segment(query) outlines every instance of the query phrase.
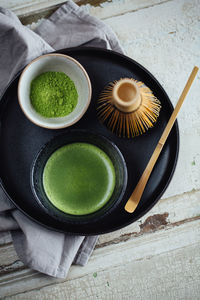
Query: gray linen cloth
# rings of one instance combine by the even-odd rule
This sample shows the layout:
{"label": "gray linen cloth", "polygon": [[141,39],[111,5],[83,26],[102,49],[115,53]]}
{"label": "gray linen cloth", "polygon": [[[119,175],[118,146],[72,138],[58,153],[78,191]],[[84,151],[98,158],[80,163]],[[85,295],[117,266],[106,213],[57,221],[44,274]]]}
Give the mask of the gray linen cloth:
{"label": "gray linen cloth", "polygon": [[[45,20],[36,28],[35,32],[22,25],[17,17],[10,11],[0,7],[0,96],[9,82],[17,72],[33,59],[45,53],[64,48],[84,45],[85,46],[95,46],[114,50],[122,53],[122,51],[117,38],[111,29],[102,22],[88,14],[71,1],[67,1],[64,5],[59,8],[49,19]],[[0,187],[0,229],[2,236],[5,231],[11,230],[13,241],[17,254],[24,264],[43,273],[60,278],[65,278],[72,263],[81,265],[85,265],[96,243],[98,237],[71,236],[49,230],[28,219],[26,216],[16,209]]]}

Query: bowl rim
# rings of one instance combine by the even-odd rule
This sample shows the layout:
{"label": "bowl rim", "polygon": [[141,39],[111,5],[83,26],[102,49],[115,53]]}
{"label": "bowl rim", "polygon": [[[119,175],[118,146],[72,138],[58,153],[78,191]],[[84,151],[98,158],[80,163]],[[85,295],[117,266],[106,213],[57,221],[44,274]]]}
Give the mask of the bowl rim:
{"label": "bowl rim", "polygon": [[[33,159],[30,170],[30,184],[32,192],[35,198],[35,200],[46,213],[55,219],[58,219],[64,223],[69,223],[85,224],[89,222],[91,224],[94,222],[96,217],[100,220],[106,215],[110,214],[121,202],[125,193],[127,187],[128,179],[128,172],[126,162],[124,157],[121,151],[118,147],[113,141],[101,134],[93,131],[89,129],[68,129],[67,131],[57,135],[51,138],[44,144],[41,147]],[[37,185],[35,181],[35,171],[37,167],[38,161],[41,156],[49,146],[57,140],[69,134],[73,133],[78,135],[80,134],[84,135],[85,134],[92,135],[93,137],[97,137],[102,141],[106,143],[107,145],[111,146],[113,150],[117,155],[120,159],[122,168],[123,176],[123,182],[118,198],[109,204],[111,197],[113,197],[113,193],[108,202],[102,207],[98,210],[92,213],[81,215],[73,215],[63,212],[51,203],[46,194],[46,199],[48,199],[48,203],[53,207],[52,211],[45,205],[41,199],[41,195],[38,194]],[[113,162],[107,151],[97,144],[95,139],[95,143],[89,142],[94,145],[95,145],[104,151],[110,158],[112,162]],[[63,145],[59,145],[49,156],[45,158],[45,162],[44,167],[51,154],[54,152],[65,144],[61,143]],[[75,141],[66,142],[66,144],[70,143],[74,143]],[[103,214],[99,215],[102,210]],[[88,141],[80,141],[86,143]],[[44,193],[45,193],[44,187],[43,189]]]}
{"label": "bowl rim", "polygon": [[[92,87],[90,79],[88,74],[84,67],[75,59],[72,57],[64,54],[56,53],[49,53],[40,56],[36,58],[26,65],[21,74],[19,79],[17,92],[18,100],[20,107],[24,114],[29,120],[30,121],[36,125],[43,128],[55,130],[64,128],[69,127],[78,122],[83,116],[87,110],[91,101],[92,93]],[[37,61],[44,58],[50,56],[54,56],[63,57],[68,59],[75,63],[82,71],[87,81],[88,85],[88,89],[89,93],[88,97],[87,102],[81,114],[80,114],[72,121],[67,124],[53,127],[54,126],[51,126],[40,124],[34,119],[25,111],[21,101],[20,94],[21,82],[24,75],[24,74],[31,65]]]}

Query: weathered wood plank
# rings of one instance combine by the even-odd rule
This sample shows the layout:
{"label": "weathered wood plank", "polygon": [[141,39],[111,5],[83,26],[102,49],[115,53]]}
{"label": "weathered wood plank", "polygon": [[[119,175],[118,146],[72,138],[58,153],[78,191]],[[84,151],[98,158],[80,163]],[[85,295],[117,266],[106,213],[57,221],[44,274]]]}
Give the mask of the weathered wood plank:
{"label": "weathered wood plank", "polygon": [[[148,213],[142,218],[138,221],[120,230],[107,234],[100,236],[96,247],[99,248],[112,244],[117,244],[122,241],[126,241],[134,237],[135,238],[147,233],[153,233],[153,232],[164,228],[168,228],[179,225],[186,222],[200,218],[200,207],[199,203],[200,199],[200,191],[193,192],[181,195],[167,199],[160,200],[156,206]],[[18,259],[12,243],[8,243],[10,244],[0,247],[0,275],[10,273],[22,268],[23,264]]]}
{"label": "weathered wood plank", "polygon": [[[48,286],[41,288],[41,281],[48,276],[40,274],[30,277],[12,278],[7,283],[0,284],[2,297],[6,296],[11,299],[93,299],[97,298],[102,299],[131,299],[132,293],[134,293],[134,299],[160,299],[161,295],[163,299],[197,299],[200,291],[200,256],[199,252],[200,240],[200,219],[168,230],[160,230],[151,235],[144,235],[137,239],[133,238],[125,243],[121,242],[118,246],[112,245],[102,248],[96,249],[87,266],[83,268],[73,266],[66,282],[59,282],[59,279],[52,285],[52,279],[49,280]],[[12,297],[8,297],[15,294],[19,294]]]}
{"label": "weathered wood plank", "polygon": [[126,227],[114,232],[100,236],[99,240],[97,245],[100,247],[107,243],[112,243],[117,242],[117,240],[125,239],[131,236],[131,235],[135,237],[142,235],[145,233],[151,233],[157,230],[164,228],[168,228],[172,226],[176,226],[180,224],[188,221],[193,218],[200,217],[200,207],[199,203],[200,199],[200,191],[192,191],[192,192],[179,195],[165,199],[160,200],[155,207],[152,208],[146,215],[136,222]]}
{"label": "weathered wood plank", "polygon": [[[153,6],[170,0],[117,0],[110,1],[104,0],[74,0],[74,2],[81,6],[92,15],[102,19],[108,18],[112,16],[117,15],[123,14],[130,11],[135,11],[144,8]],[[2,6],[10,9],[18,15],[21,20],[23,24],[27,25],[37,21],[42,18],[46,18],[50,16],[57,8],[66,1],[60,0],[49,0],[51,1],[43,0],[42,1],[36,0],[18,0],[17,2],[14,0],[0,0],[0,6]]]}
{"label": "weathered wood plank", "polygon": [[93,1],[90,3],[84,6],[87,11],[92,15],[97,17],[103,20],[116,16],[122,15],[127,13],[134,12],[138,11],[142,9],[152,7],[156,5],[159,5],[165,2],[172,1],[174,0],[121,0],[113,0],[111,1],[105,1],[101,4],[96,6],[93,5]]}
{"label": "weathered wood plank", "polygon": [[[86,8],[90,13],[94,14],[98,14],[98,16],[103,18],[112,16],[118,14],[125,13],[128,11],[138,10],[139,9],[168,1],[170,0],[115,0],[111,1],[105,0],[74,0],[74,2],[81,6],[86,6]],[[0,6],[11,9],[14,12],[20,17],[37,13],[43,11],[56,8],[67,1],[61,0],[17,0],[19,1],[13,0],[0,0]],[[112,12],[112,15],[109,14]]]}
{"label": "weathered wood plank", "polygon": [[0,6],[11,9],[14,13],[20,17],[40,12],[41,11],[47,10],[51,8],[52,9],[56,7],[57,7],[65,2],[64,0],[39,0],[17,0],[19,1],[12,0],[6,1],[8,0],[1,0],[0,2]]}
{"label": "weathered wood plank", "polygon": [[10,263],[14,263],[18,259],[17,255],[15,251],[13,251],[14,249],[12,243],[10,243],[4,246],[0,247],[0,273],[1,275],[1,270],[3,270],[4,266],[9,266]]}
{"label": "weathered wood plank", "polygon": [[12,242],[12,238],[10,232],[1,232],[0,235],[0,246],[7,244],[11,242]]}
{"label": "weathered wood plank", "polygon": [[[144,217],[139,221],[121,230],[108,234],[100,236],[97,246],[91,258],[93,268],[91,272],[94,272],[98,269],[98,265],[104,267],[107,262],[103,260],[96,265],[96,270],[94,269],[95,260],[105,252],[102,256],[103,258],[108,250],[115,253],[122,244],[126,248],[131,241],[135,241],[131,247],[135,248],[134,252],[138,259],[142,259],[142,253],[138,252],[136,245],[144,240],[147,245],[143,247],[151,248],[151,245],[148,245],[148,241],[152,240],[154,236],[161,234],[161,236],[167,235],[170,240],[170,232],[179,232],[179,228],[191,228],[191,224],[196,227],[193,233],[193,240],[186,241],[189,243],[196,239],[198,242],[200,230],[199,228],[200,216],[200,208],[199,203],[200,195],[200,191],[185,194],[168,199],[163,199]],[[0,248],[0,255],[1,261],[0,266],[4,261],[0,274],[0,290],[4,291],[4,295],[8,294],[8,287],[12,293],[16,293],[32,289],[33,285],[36,288],[53,284],[61,281],[56,279],[43,275],[25,268],[21,262],[17,258],[16,254],[12,245],[7,245],[4,250],[4,247]],[[73,268],[69,274],[69,278],[84,276],[85,268],[87,273],[88,267],[75,267],[76,275],[73,275]],[[110,267],[117,262],[119,258],[110,256]],[[160,243],[157,246],[157,251],[172,251],[168,248],[164,249]]]}

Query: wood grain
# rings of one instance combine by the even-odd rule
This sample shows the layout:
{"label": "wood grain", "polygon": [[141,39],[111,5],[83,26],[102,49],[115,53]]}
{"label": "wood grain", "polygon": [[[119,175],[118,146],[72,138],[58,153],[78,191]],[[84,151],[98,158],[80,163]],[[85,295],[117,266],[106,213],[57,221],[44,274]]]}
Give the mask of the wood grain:
{"label": "wood grain", "polygon": [[[109,18],[115,10],[115,15],[124,13],[128,11],[131,11],[140,9],[158,4],[169,1],[170,0],[125,0],[127,1],[121,0],[115,0],[111,1],[105,0],[74,0],[74,2],[80,6],[86,6],[90,9],[95,9],[91,12],[94,13],[96,9],[99,17],[101,17],[100,13],[102,12],[103,14],[110,10],[109,7],[113,8],[108,15]],[[19,1],[13,0],[0,0],[0,6],[11,9],[17,15],[20,17],[29,15],[37,13],[40,11],[46,11],[50,9],[55,9],[53,8],[60,6],[67,1],[61,0],[17,0]]]}
{"label": "wood grain", "polygon": [[[158,4],[169,1],[171,0],[125,0],[127,1],[121,0],[106,1],[104,0],[74,0],[74,2],[83,8],[91,14],[99,18],[104,19],[109,18],[112,16],[120,15],[130,11],[134,11],[145,8],[151,7]],[[0,6],[11,9],[20,19],[23,24],[26,25],[37,22],[40,19],[49,17],[57,8],[65,2],[64,0],[17,0],[19,1],[11,0],[0,0]]]}
{"label": "wood grain", "polygon": [[[9,299],[81,299],[131,299],[134,292],[134,299],[160,299],[161,295],[165,299],[198,299],[200,288],[199,282],[200,278],[199,268],[200,264],[199,249],[200,243],[200,220],[173,228],[167,231],[163,230],[157,232],[149,236],[147,235],[137,239],[132,239],[125,243],[123,242],[117,247],[112,245],[96,250],[87,266],[83,268],[73,266],[66,282],[54,282],[54,284],[50,284],[51,278],[44,288],[39,287],[42,277],[41,273],[37,278],[25,276],[17,285],[18,278],[13,278],[6,287],[1,286],[1,294],[5,293]],[[17,294],[12,297],[8,297],[11,293],[14,283],[18,287],[14,290]],[[29,286],[29,292],[20,293],[20,291],[26,290]]]}
{"label": "wood grain", "polygon": [[[86,277],[105,269],[110,273],[109,268],[115,268],[116,264],[125,264],[124,258],[128,259],[131,250],[135,259],[146,261],[146,255],[155,255],[154,251],[168,252],[177,247],[184,247],[189,244],[194,242],[195,239],[198,244],[199,239],[200,205],[199,207],[200,191],[193,191],[193,192],[162,200],[145,216],[137,222],[127,227],[109,234],[100,236],[99,241],[93,254],[87,266],[83,268],[78,266],[72,267],[66,280],[59,280],[31,270],[24,266],[17,258],[15,251],[12,244],[0,248],[0,264],[2,267],[0,274],[0,298],[4,296],[10,296],[19,293],[23,293],[35,289],[41,289],[46,286],[46,289],[53,289],[54,284],[70,281],[72,286],[75,279],[76,283],[73,284],[76,286],[78,278]],[[175,244],[175,236],[181,232],[187,230],[188,227],[192,233],[191,239],[183,234],[183,241],[179,244],[179,238]],[[162,245],[166,235],[169,242]],[[143,245],[140,251],[138,245]],[[118,249],[121,249],[118,254]],[[120,254],[123,257],[119,258]],[[174,236],[173,240],[171,236]]]}

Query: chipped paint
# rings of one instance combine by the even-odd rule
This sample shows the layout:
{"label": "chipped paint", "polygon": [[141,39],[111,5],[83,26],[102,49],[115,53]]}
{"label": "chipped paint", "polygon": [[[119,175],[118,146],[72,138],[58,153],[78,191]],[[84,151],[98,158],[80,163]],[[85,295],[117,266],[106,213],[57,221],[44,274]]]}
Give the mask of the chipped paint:
{"label": "chipped paint", "polygon": [[98,6],[100,7],[103,3],[108,2],[106,3],[111,2],[112,4],[112,0],[76,0],[78,1],[74,1],[79,5],[86,5],[88,4],[94,7],[98,7]]}
{"label": "chipped paint", "polygon": [[200,216],[197,216],[179,221],[172,223],[167,222],[168,212],[164,214],[151,216],[147,218],[145,222],[139,225],[140,226],[142,227],[140,231],[138,232],[134,232],[122,234],[121,236],[110,241],[105,242],[100,244],[97,244],[95,248],[97,249],[105,247],[114,244],[118,244],[122,242],[126,242],[134,238],[147,234],[159,231],[159,230],[166,229],[166,230],[175,227],[177,227],[186,223],[192,222],[195,221],[200,220]]}
{"label": "chipped paint", "polygon": [[169,213],[166,213],[162,214],[156,214],[148,217],[145,221],[145,222],[139,225],[141,230],[140,233],[145,233],[154,231],[159,229],[164,226],[166,226],[169,222],[167,220],[168,215],[169,217]]}
{"label": "chipped paint", "polygon": [[[139,10],[145,8],[154,6],[171,0],[117,0],[74,0],[75,4],[76,3],[92,15],[97,17],[101,19],[105,19],[114,16],[124,14],[131,11],[131,12]],[[17,2],[14,0],[0,0],[0,6],[11,9],[20,19],[24,25],[30,24],[37,21],[42,18],[46,18],[50,16],[58,7],[62,5],[65,1],[61,0],[25,0],[18,0]]]}
{"label": "chipped paint", "polygon": [[21,270],[22,270],[26,268],[23,263],[22,261],[18,260],[14,261],[12,264],[6,265],[0,265],[0,276],[4,275],[8,273],[12,273],[11,272],[16,270],[16,269],[20,271]]}

